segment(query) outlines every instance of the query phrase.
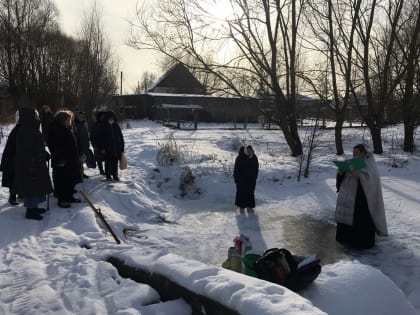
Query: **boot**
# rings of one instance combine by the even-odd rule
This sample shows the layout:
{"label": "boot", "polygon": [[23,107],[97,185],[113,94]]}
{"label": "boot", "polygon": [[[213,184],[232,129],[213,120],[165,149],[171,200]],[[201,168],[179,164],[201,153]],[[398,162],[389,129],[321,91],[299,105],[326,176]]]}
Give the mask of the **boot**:
{"label": "boot", "polygon": [[58,201],[58,206],[62,208],[69,208],[71,207],[71,203],[66,201]]}
{"label": "boot", "polygon": [[27,208],[26,211],[26,216],[24,216],[28,219],[38,220],[42,220],[43,218],[39,212],[38,212],[37,208]]}
{"label": "boot", "polygon": [[44,208],[35,208],[38,213],[41,214],[45,213],[47,210]]}
{"label": "boot", "polygon": [[119,177],[117,176],[119,175],[113,175],[113,180],[116,181],[120,181]]}
{"label": "boot", "polygon": [[69,202],[72,203],[81,203],[81,199],[77,198],[73,196]]}
{"label": "boot", "polygon": [[16,199],[16,197],[10,197],[8,200],[9,204],[13,206],[15,206],[19,204],[19,203]]}
{"label": "boot", "polygon": [[102,162],[97,162],[98,164],[98,168],[100,172],[100,175],[106,175],[106,172],[105,174]]}

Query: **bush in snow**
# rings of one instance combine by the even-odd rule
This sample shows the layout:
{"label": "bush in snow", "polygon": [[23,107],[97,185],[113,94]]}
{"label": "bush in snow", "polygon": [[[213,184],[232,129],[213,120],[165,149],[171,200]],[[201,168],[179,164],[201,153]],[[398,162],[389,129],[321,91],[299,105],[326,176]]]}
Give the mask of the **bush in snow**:
{"label": "bush in snow", "polygon": [[191,169],[187,166],[183,168],[183,170],[180,177],[180,184],[179,188],[181,191],[181,197],[185,197],[190,194],[200,195],[201,194],[201,190],[197,187],[195,185],[195,177],[193,174]]}
{"label": "bush in snow", "polygon": [[167,142],[163,144],[159,143],[158,144],[157,161],[158,165],[163,166],[168,166],[180,161],[181,155],[178,148],[177,144],[173,136],[173,134],[170,134]]}

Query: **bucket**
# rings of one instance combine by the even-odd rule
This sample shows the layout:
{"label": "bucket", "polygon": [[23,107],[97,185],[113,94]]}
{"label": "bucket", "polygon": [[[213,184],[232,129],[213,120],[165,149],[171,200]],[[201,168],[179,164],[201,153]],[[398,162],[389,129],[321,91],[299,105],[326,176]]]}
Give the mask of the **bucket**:
{"label": "bucket", "polygon": [[242,273],[242,267],[241,256],[237,255],[233,255],[231,258],[230,263],[231,261],[231,270]]}
{"label": "bucket", "polygon": [[244,256],[243,260],[245,267],[245,274],[251,276],[256,277],[256,273],[254,269],[254,263],[263,256],[259,255],[261,254],[252,253],[248,253]]}

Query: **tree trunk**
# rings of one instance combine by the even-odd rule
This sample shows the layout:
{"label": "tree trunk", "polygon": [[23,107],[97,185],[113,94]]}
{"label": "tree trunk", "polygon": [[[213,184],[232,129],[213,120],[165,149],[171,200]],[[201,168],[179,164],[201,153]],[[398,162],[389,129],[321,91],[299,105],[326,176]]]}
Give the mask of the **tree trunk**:
{"label": "tree trunk", "polygon": [[338,115],[337,113],[336,117],[335,132],[335,136],[336,154],[339,155],[343,155],[344,153],[342,135],[342,130],[344,122],[344,120],[343,115]]}
{"label": "tree trunk", "polygon": [[303,153],[302,148],[302,144],[299,137],[298,133],[292,131],[290,139],[288,142],[292,151],[292,156],[295,157],[300,155]]}
{"label": "tree trunk", "polygon": [[296,116],[293,109],[293,104],[288,104],[288,100],[284,98],[280,90],[275,90],[275,100],[277,108],[278,114],[278,124],[282,131],[286,141],[291,151],[291,155],[295,157],[300,155],[303,153],[302,144],[299,137],[297,125],[296,120]]}
{"label": "tree trunk", "polygon": [[413,153],[414,151],[414,134],[415,126],[411,123],[409,123],[405,122],[404,127],[404,151],[407,152]]}
{"label": "tree trunk", "polygon": [[373,152],[376,154],[382,154],[383,152],[382,142],[381,137],[381,128],[375,125],[371,126],[373,125],[369,124],[369,131],[370,129],[373,145]]}
{"label": "tree trunk", "polygon": [[291,155],[294,157],[301,155],[303,153],[302,146],[298,133],[296,124],[295,122],[295,126],[280,126],[283,132],[286,141],[291,151]]}

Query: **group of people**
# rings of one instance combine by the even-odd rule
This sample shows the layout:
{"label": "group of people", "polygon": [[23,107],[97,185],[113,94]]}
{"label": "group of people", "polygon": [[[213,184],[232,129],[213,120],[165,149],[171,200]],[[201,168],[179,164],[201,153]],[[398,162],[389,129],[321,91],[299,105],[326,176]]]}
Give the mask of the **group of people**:
{"label": "group of people", "polygon": [[[336,241],[344,245],[357,249],[365,249],[372,248],[375,244],[375,235],[387,236],[388,233],[384,205],[379,173],[372,153],[368,152],[363,144],[359,144],[353,147],[353,157],[363,158],[365,166],[360,169],[353,169],[346,172],[339,169],[337,171],[336,185],[338,194],[335,215],[337,224],[336,235]],[[236,190],[235,205],[243,212],[246,207],[248,211],[252,211],[255,206],[255,197],[254,195],[259,166],[257,157],[252,147],[248,146],[239,148],[239,153],[235,160],[234,171],[234,179],[236,186]]]}
{"label": "group of people", "polygon": [[[58,206],[64,208],[70,208],[72,203],[81,203],[80,199],[74,197],[75,185],[82,182],[84,178],[89,178],[83,171],[83,165],[87,160],[91,152],[90,143],[92,144],[95,154],[91,154],[96,161],[101,174],[105,175],[108,181],[118,181],[118,162],[124,151],[124,139],[114,113],[110,111],[101,111],[97,113],[96,120],[91,126],[90,133],[87,126],[84,112],[78,112],[74,113],[66,109],[59,109],[54,116],[48,106],[43,106],[40,116],[34,108],[21,108],[17,111],[16,124],[9,134],[2,157],[0,168],[2,174],[2,187],[9,187],[9,204],[14,205],[19,204],[17,196],[23,199],[23,203],[26,208],[26,218],[40,220],[47,209],[38,207],[40,203],[44,202],[49,194],[54,191]],[[50,177],[49,166],[50,159],[52,170],[52,183]]]}
{"label": "group of people", "polygon": [[[90,142],[94,150],[93,158],[95,159],[101,174],[106,176],[106,180],[118,181],[118,162],[124,153],[124,140],[114,112],[108,111],[100,111],[96,113],[96,120],[88,130],[84,112],[77,112],[75,116],[72,112],[66,109],[58,110],[54,116],[48,106],[44,106],[39,117],[37,110],[30,108],[20,108],[17,113],[17,123],[9,135],[2,157],[0,168],[2,174],[2,186],[9,188],[9,204],[18,205],[17,195],[21,197],[26,208],[26,218],[40,220],[46,209],[38,207],[54,189],[54,194],[57,198],[59,207],[68,208],[74,203],[80,203],[80,199],[74,197],[74,186],[89,177],[83,172],[83,165],[90,153]],[[345,172],[338,170],[336,183],[338,195],[336,209],[336,219],[337,223],[336,240],[340,243],[359,249],[372,248],[375,243],[375,234],[387,236],[388,233],[379,173],[372,153],[368,152],[362,143],[353,147],[353,156],[361,158],[366,162],[362,169],[355,169]],[[240,147],[234,166],[234,179],[236,186],[235,204],[243,212],[246,208],[249,213],[255,209],[255,191],[259,168],[258,159],[251,145],[249,145]],[[52,170],[52,183],[50,178],[49,167],[50,158]]]}

